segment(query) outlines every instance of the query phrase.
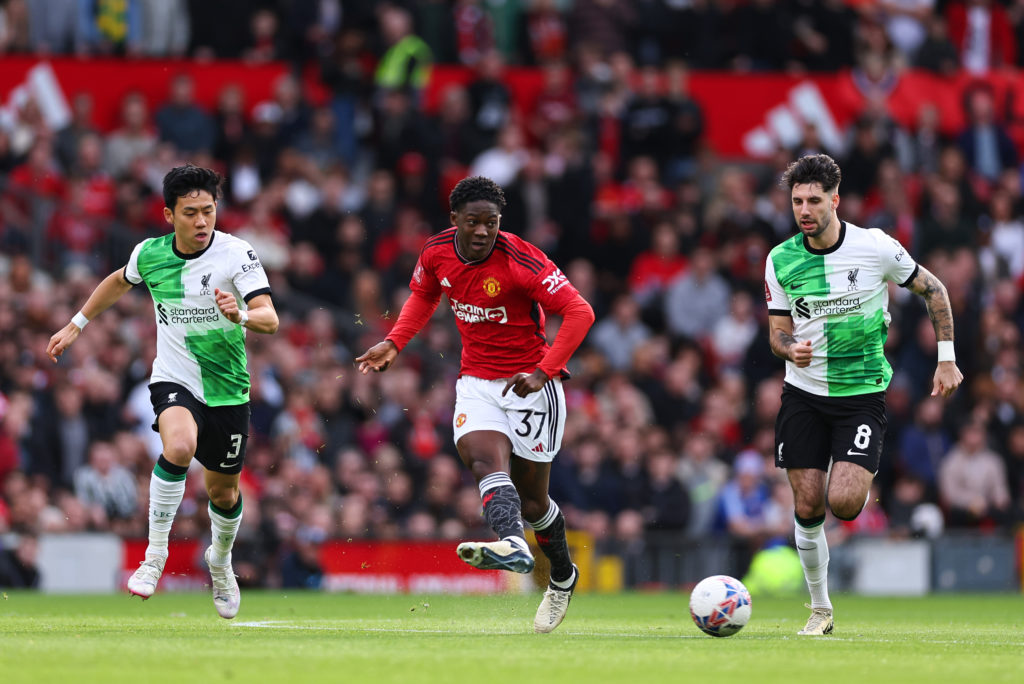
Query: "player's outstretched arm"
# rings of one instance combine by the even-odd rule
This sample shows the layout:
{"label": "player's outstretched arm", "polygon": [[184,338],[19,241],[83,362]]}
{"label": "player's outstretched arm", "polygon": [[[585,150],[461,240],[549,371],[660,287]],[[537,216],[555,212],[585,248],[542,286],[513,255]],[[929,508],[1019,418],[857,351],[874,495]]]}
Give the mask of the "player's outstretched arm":
{"label": "player's outstretched arm", "polygon": [[50,359],[55,363],[62,354],[77,338],[88,321],[94,318],[111,306],[123,295],[132,288],[132,284],[125,280],[123,273],[123,269],[119,269],[106,277],[93,291],[82,308],[68,324],[50,338],[46,352]]}
{"label": "player's outstretched arm", "polygon": [[248,308],[244,312],[240,310],[236,299],[232,293],[215,289],[214,293],[217,305],[223,315],[236,324],[243,325],[250,330],[260,333],[269,334],[275,333],[279,326],[279,320],[271,296],[267,294],[262,294],[252,298],[248,303]]}
{"label": "player's outstretched arm", "polygon": [[399,350],[395,343],[388,339],[374,345],[363,354],[354,360],[359,363],[359,371],[365,375],[371,371],[380,372],[386,371],[390,366],[393,361],[399,354]]}
{"label": "player's outstretched arm", "polygon": [[918,266],[918,273],[906,287],[924,299],[929,318],[932,322],[939,348],[937,367],[933,377],[932,396],[941,395],[948,398],[959,386],[963,380],[963,374],[956,365],[953,348],[954,332],[952,309],[946,288],[938,278],[924,267]]}

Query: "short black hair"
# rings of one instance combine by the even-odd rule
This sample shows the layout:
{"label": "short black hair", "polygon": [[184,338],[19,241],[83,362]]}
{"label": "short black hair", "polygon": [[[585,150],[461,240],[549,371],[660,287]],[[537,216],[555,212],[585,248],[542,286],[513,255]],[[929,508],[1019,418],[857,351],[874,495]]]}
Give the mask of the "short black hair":
{"label": "short black hair", "polygon": [[481,176],[473,176],[461,180],[450,193],[449,202],[451,211],[458,211],[471,201],[482,200],[494,203],[498,207],[499,211],[506,206],[505,196],[502,188],[491,179]]}
{"label": "short black hair", "polygon": [[163,194],[166,207],[174,211],[178,198],[187,196],[198,191],[208,191],[215,201],[221,197],[221,189],[224,179],[220,174],[210,169],[188,163],[174,168],[166,174],[163,180]]}
{"label": "short black hair", "polygon": [[815,154],[802,157],[790,164],[782,176],[780,184],[792,190],[795,185],[817,183],[827,192],[834,192],[838,187],[841,180],[841,170],[833,158],[826,154]]}

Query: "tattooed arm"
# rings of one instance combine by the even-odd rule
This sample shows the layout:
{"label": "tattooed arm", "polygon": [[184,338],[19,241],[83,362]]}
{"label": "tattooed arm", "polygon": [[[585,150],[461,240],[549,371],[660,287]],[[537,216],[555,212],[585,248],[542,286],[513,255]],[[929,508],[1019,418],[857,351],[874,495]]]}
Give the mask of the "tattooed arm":
{"label": "tattooed arm", "polygon": [[798,341],[793,335],[793,325],[791,317],[785,316],[769,315],[770,328],[769,341],[772,352],[777,356],[788,361],[792,361],[798,367],[807,367],[810,363],[812,354],[810,340]]}
{"label": "tattooed arm", "polygon": [[[946,288],[939,279],[924,267],[919,266],[917,275],[905,287],[923,298],[938,341],[951,343],[954,339],[954,326],[951,305]],[[950,396],[962,382],[963,376],[954,361],[940,361],[937,366],[933,379],[932,397],[940,394],[945,397]]]}

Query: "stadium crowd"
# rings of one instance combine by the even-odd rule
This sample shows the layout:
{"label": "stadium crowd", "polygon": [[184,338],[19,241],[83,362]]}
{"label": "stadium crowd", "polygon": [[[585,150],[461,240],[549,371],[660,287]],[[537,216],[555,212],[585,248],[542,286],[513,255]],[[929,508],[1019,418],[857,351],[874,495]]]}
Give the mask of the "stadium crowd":
{"label": "stadium crowd", "polygon": [[[628,551],[654,535],[729,535],[754,549],[787,538],[792,531],[790,488],[771,462],[784,363],[769,353],[762,282],[766,252],[794,231],[788,193],[776,185],[780,171],[797,155],[820,151],[836,156],[843,170],[841,218],[889,231],[946,284],[955,310],[957,358],[967,383],[949,402],[928,396],[937,353],[931,324],[918,300],[893,287],[888,352],[896,372],[888,393],[889,429],[874,501],[853,524],[832,523],[838,533],[913,536],[941,527],[1001,530],[1024,520],[1024,386],[1021,382],[1024,317],[1024,198],[1019,139],[989,90],[979,86],[964,100],[969,124],[959,136],[943,136],[931,115],[909,130],[891,119],[882,97],[872,97],[838,149],[825,149],[812,125],[799,145],[764,161],[719,159],[705,141],[702,108],[687,92],[688,69],[851,71],[875,86],[909,65],[944,71],[1016,68],[1024,35],[1024,2],[775,2],[575,0],[415,2],[216,2],[127,0],[120,13],[101,0],[0,1],[0,53],[157,56],[290,62],[296,69],[275,84],[273,100],[247,105],[238,87],[224,87],[215,111],[195,104],[190,76],[176,76],[162,104],[128,92],[116,131],[97,129],[88,93],[76,94],[68,127],[50,131],[31,99],[0,125],[0,529],[22,540],[0,558],[0,584],[31,584],[35,534],[95,530],[145,537],[148,479],[159,450],[146,384],[155,349],[155,321],[148,292],[136,291],[98,318],[56,367],[45,358],[46,339],[67,322],[100,278],[123,265],[136,242],[165,232],[159,182],[169,167],[186,160],[220,169],[228,179],[216,226],[251,242],[268,271],[282,328],[276,336],[249,335],[253,420],[242,484],[247,503],[235,564],[245,583],[304,587],[317,577],[316,545],[330,537],[466,539],[485,534],[477,489],[455,456],[450,424],[459,346],[451,315],[442,310],[387,374],[362,376],[351,359],[389,330],[423,241],[447,224],[447,190],[464,175],[486,174],[505,187],[510,200],[501,225],[546,250],[595,309],[598,321],[571,365],[566,433],[550,486],[571,527],[589,531],[602,551]],[[419,96],[433,62],[473,67],[473,82],[448,88],[436,116],[423,113]],[[519,107],[501,74],[510,62],[543,69],[545,88],[530,112]],[[198,538],[209,528],[201,478],[192,478],[171,536]],[[985,61],[962,45],[965,4],[990,13]],[[302,84],[311,71],[328,92],[323,102],[311,102]]]}

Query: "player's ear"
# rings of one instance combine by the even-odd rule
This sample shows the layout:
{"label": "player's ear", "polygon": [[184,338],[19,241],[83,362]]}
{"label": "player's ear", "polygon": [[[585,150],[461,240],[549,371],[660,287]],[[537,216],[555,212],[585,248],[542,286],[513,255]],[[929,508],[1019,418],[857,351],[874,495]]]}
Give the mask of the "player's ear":
{"label": "player's ear", "polygon": [[173,213],[171,209],[165,206],[163,210],[164,217],[166,222],[173,225]]}
{"label": "player's ear", "polygon": [[450,212],[450,221],[452,225],[457,225],[457,212],[453,210],[451,211]]}

